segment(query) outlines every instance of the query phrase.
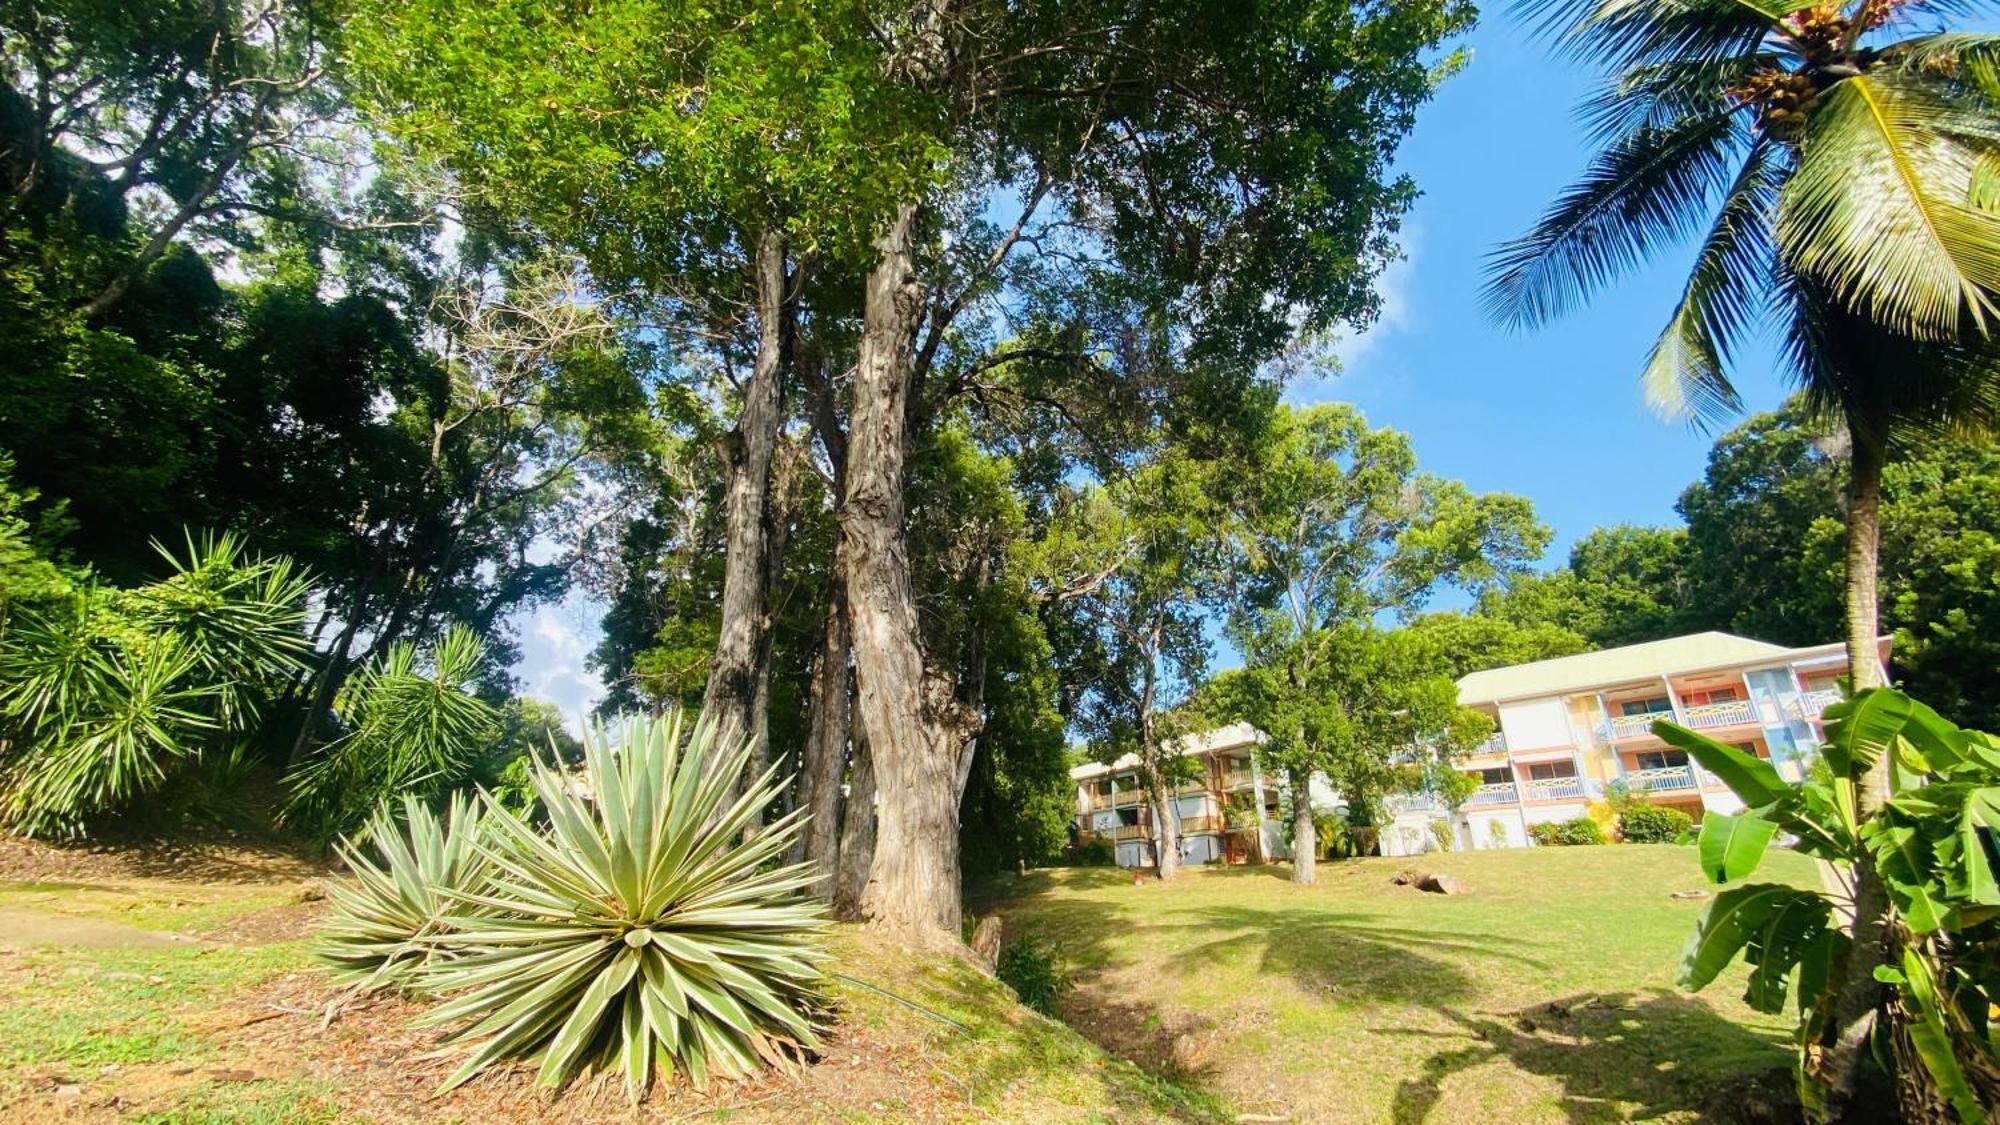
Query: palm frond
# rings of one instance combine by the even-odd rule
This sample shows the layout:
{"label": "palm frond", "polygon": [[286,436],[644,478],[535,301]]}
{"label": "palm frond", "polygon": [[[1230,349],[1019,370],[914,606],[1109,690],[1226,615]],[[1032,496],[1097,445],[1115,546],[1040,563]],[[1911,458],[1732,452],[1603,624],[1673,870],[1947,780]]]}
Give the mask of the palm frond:
{"label": "palm frond", "polygon": [[1702,223],[1715,196],[1729,184],[1749,138],[1736,110],[1726,109],[1659,128],[1642,127],[1619,139],[1596,158],[1578,183],[1568,189],[1528,234],[1502,245],[1488,257],[1490,279],[1483,296],[1489,315],[1513,327],[1535,326],[1570,312],[1599,288],[1661,249],[1689,235]]}
{"label": "palm frond", "polygon": [[1703,242],[1678,305],[1650,355],[1641,380],[1650,406],[1664,415],[1708,422],[1738,411],[1742,402],[1728,377],[1727,366],[1734,341],[1757,320],[1768,299],[1773,256],[1768,224],[1782,175],[1783,157],[1774,144],[1761,140],[1753,146]]}
{"label": "palm frond", "polygon": [[1821,92],[1808,118],[1794,173],[1780,194],[1776,241],[1791,267],[1827,285],[1836,300],[1859,309],[1899,335],[1949,341],[1969,327],[1984,326],[1996,311],[1991,294],[2000,291],[2000,218],[1970,206],[1973,175],[1981,150],[1963,138],[1986,128],[1925,83],[1890,70],[1849,78]]}
{"label": "palm frond", "polygon": [[1727,107],[1729,87],[1752,74],[1777,68],[1780,59],[1775,54],[1760,52],[1721,59],[1669,60],[1627,68],[1582,102],[1576,115],[1595,142],[1614,145],[1620,137],[1642,128],[1663,129],[1678,121],[1702,117]]}
{"label": "palm frond", "polygon": [[1808,0],[1526,0],[1514,6],[1539,36],[1553,40],[1558,53],[1574,60],[1615,71],[1646,64],[1738,59],[1759,52],[1784,17],[1814,5]]}

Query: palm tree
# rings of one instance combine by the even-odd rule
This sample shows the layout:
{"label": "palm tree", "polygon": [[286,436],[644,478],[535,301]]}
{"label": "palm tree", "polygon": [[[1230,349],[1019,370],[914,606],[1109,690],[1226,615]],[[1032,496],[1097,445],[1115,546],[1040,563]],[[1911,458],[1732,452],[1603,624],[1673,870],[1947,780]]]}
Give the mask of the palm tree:
{"label": "palm tree", "polygon": [[[1563,53],[1609,67],[1611,79],[1583,113],[1601,149],[1586,171],[1530,232],[1495,251],[1487,295],[1491,313],[1512,326],[1531,327],[1573,310],[1608,281],[1663,250],[1700,236],[1693,268],[1642,373],[1647,399],[1664,414],[1711,422],[1741,405],[1728,373],[1731,352],[1748,332],[1774,327],[1782,334],[1790,373],[1812,406],[1844,426],[1850,441],[1846,631],[1853,688],[1882,683],[1876,650],[1878,513],[1882,469],[1900,442],[1925,431],[2000,431],[2000,366],[1991,336],[2000,310],[2000,36],[1942,31],[1932,25],[1983,10],[1964,0],[1853,0],[1816,6],[1791,0],[1524,0],[1526,10]],[[1822,1069],[1836,1111],[1850,1099],[1879,994],[1871,973],[1885,951],[1887,899],[1872,868],[1856,871],[1855,954],[1844,977]],[[1886,755],[1854,793],[1863,817],[1887,799]]]}

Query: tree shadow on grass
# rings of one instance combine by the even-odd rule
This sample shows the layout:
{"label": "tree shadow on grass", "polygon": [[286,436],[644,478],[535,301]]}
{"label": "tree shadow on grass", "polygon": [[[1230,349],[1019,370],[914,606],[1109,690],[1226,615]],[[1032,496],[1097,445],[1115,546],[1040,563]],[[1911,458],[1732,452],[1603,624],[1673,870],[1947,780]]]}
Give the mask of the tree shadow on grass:
{"label": "tree shadow on grass", "polygon": [[[1789,1066],[1792,1046],[1784,1035],[1740,1026],[1697,999],[1666,991],[1644,993],[1582,994],[1509,1013],[1468,1013],[1439,1009],[1461,1028],[1461,1034],[1423,1062],[1420,1071],[1399,1084],[1392,1109],[1396,1122],[1417,1123],[1431,1120],[1444,1097],[1444,1084],[1455,1075],[1498,1061],[1523,1073],[1553,1078],[1560,1082],[1559,1108],[1571,1122],[1597,1122],[1693,1113],[1703,1120],[1765,1122],[1794,1120],[1797,1108],[1786,1077],[1771,1074]],[[1374,1034],[1436,1037],[1434,1033],[1379,1027]],[[1685,1050],[1692,1043],[1702,1044],[1699,1053]]]}

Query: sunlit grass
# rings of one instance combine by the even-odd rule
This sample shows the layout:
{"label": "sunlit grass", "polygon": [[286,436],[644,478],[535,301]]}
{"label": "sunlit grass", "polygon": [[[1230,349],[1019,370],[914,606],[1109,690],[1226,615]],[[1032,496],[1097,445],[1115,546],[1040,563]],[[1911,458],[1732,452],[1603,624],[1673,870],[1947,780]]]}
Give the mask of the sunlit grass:
{"label": "sunlit grass", "polygon": [[[1338,1120],[1552,1120],[1697,1116],[1723,1080],[1788,1062],[1787,1021],[1754,1013],[1723,986],[1691,998],[1673,987],[1680,951],[1702,903],[1672,893],[1706,889],[1691,850],[1662,845],[1511,850],[1323,865],[1318,887],[1293,887],[1282,868],[1195,870],[1174,884],[1133,886],[1131,872],[1082,869],[1031,874],[993,887],[1013,933],[1031,929],[1061,944],[1081,983],[1068,1012],[1100,1042],[1169,1070],[1176,1037],[1196,1064],[1193,1080],[1250,1109]],[[1411,865],[1458,875],[1471,893],[1444,897],[1390,885],[1391,874]],[[1809,859],[1775,855],[1762,875],[1809,884],[1816,876]]]}

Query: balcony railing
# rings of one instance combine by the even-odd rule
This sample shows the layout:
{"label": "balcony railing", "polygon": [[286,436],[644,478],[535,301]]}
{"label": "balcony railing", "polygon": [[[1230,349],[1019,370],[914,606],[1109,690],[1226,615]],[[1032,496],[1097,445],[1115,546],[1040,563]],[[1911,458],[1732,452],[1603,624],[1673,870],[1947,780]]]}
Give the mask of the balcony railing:
{"label": "balcony railing", "polygon": [[1467,756],[1483,756],[1507,752],[1507,743],[1504,733],[1496,731],[1486,740],[1473,748]]}
{"label": "balcony railing", "polygon": [[1616,741],[1649,735],[1654,722],[1659,719],[1673,720],[1676,716],[1668,711],[1638,715],[1622,715],[1609,718],[1599,726],[1599,736],[1610,741]]}
{"label": "balcony railing", "polygon": [[1584,797],[1586,793],[1582,779],[1577,777],[1533,779],[1522,782],[1523,795],[1525,800],[1546,800]]}
{"label": "balcony railing", "polygon": [[1760,721],[1751,703],[1746,700],[1734,700],[1683,708],[1681,724],[1692,729],[1710,729],[1742,725],[1755,724]]}
{"label": "balcony railing", "polygon": [[1112,795],[1108,793],[1093,793],[1086,793],[1086,810],[1094,811],[1112,808]]}
{"label": "balcony railing", "polygon": [[1255,775],[1252,770],[1227,771],[1222,777],[1222,786],[1225,791],[1232,791],[1251,788],[1255,786]]}
{"label": "balcony railing", "polygon": [[1115,841],[1122,841],[1150,839],[1152,832],[1151,825],[1121,825],[1113,828],[1106,834]]}
{"label": "balcony railing", "polygon": [[1843,694],[1837,687],[1796,693],[1785,701],[1786,714],[1795,719],[1813,719],[1819,717],[1826,709],[1844,698]]}
{"label": "balcony railing", "polygon": [[1113,796],[1113,804],[1118,807],[1125,807],[1139,804],[1144,801],[1144,791],[1138,788],[1124,789],[1120,788]]}
{"label": "balcony railing", "polygon": [[1697,783],[1691,766],[1681,765],[1629,771],[1624,779],[1633,792],[1643,791],[1652,793],[1691,790],[1696,789]]}
{"label": "balcony railing", "polygon": [[1407,813],[1432,812],[1440,810],[1440,803],[1434,796],[1425,793],[1391,795],[1383,798],[1383,806],[1392,816]]}
{"label": "balcony railing", "polygon": [[1182,818],[1180,824],[1181,834],[1188,835],[1223,832],[1225,826],[1222,818],[1215,816],[1195,816]]}
{"label": "balcony railing", "polygon": [[1516,784],[1509,782],[1483,784],[1479,786],[1463,804],[1467,806],[1473,806],[1514,803],[1518,801],[1518,794]]}

